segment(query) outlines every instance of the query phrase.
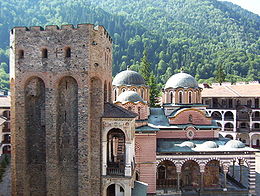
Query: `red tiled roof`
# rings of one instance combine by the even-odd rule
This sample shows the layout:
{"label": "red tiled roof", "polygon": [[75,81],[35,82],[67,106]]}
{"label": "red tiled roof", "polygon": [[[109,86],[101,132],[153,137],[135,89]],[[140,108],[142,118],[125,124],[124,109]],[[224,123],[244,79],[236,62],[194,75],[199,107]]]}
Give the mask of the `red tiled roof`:
{"label": "red tiled roof", "polygon": [[11,101],[10,96],[0,96],[0,108],[3,107],[11,107]]}
{"label": "red tiled roof", "polygon": [[212,86],[209,88],[203,88],[202,95],[202,97],[260,97],[260,84],[258,83],[254,84],[244,84],[230,85]]}

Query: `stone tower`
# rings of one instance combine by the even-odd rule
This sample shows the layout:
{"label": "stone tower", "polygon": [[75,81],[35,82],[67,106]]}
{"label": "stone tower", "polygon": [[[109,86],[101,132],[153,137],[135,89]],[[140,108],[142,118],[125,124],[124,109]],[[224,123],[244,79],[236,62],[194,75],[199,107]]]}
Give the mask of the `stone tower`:
{"label": "stone tower", "polygon": [[101,148],[101,119],[104,109],[104,102],[109,102],[111,98],[112,68],[112,39],[101,25],[96,27],[90,24],[81,24],[75,28],[71,25],[64,25],[60,28],[56,26],[36,27],[17,27],[11,30],[10,64],[12,119],[12,195],[37,196],[49,195],[56,196],[72,196],[76,195],[89,196],[101,195],[101,159],[102,155]]}

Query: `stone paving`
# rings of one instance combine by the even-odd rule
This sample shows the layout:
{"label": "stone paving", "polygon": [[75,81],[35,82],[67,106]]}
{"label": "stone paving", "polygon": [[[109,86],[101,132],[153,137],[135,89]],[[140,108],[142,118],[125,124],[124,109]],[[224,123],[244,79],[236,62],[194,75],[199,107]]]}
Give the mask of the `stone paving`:
{"label": "stone paving", "polygon": [[10,163],[6,169],[5,173],[3,177],[3,181],[0,184],[0,196],[11,196],[11,170]]}

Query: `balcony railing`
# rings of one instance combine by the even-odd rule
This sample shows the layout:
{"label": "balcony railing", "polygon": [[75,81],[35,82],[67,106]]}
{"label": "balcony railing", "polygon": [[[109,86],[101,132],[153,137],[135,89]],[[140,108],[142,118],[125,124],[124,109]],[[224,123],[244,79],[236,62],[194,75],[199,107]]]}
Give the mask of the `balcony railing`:
{"label": "balcony railing", "polygon": [[222,117],[213,116],[212,119],[215,120],[222,120]]}
{"label": "balcony railing", "polygon": [[248,133],[250,130],[250,128],[238,128],[238,130],[236,131],[243,133]]}
{"label": "balcony railing", "polygon": [[9,140],[4,140],[3,139],[2,144],[10,144],[11,141]]}
{"label": "balcony railing", "polygon": [[235,119],[232,117],[225,117],[224,120],[227,121],[233,121]]}
{"label": "balcony railing", "polygon": [[252,121],[260,121],[260,117],[254,117],[253,116]]}
{"label": "balcony railing", "polygon": [[2,130],[2,132],[10,132],[10,128],[5,128],[5,126]]}
{"label": "balcony railing", "polygon": [[107,175],[114,176],[124,176],[125,172],[125,169],[123,168],[116,168],[108,167],[107,170]]}
{"label": "balcony railing", "polygon": [[157,188],[176,188],[177,186],[177,180],[175,179],[157,179]]}
{"label": "balcony railing", "polygon": [[224,128],[224,131],[233,131],[233,128]]}
{"label": "balcony railing", "polygon": [[249,117],[239,116],[238,116],[237,120],[240,121],[249,121],[251,119]]}
{"label": "balcony railing", "polygon": [[253,128],[252,127],[251,132],[260,132],[260,128]]}

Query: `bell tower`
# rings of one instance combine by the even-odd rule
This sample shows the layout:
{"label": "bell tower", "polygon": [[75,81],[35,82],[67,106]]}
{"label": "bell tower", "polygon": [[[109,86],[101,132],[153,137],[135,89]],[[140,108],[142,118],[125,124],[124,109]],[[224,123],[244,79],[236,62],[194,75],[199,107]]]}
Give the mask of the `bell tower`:
{"label": "bell tower", "polygon": [[53,195],[57,196],[92,195],[101,195],[101,159],[102,155],[101,146],[101,120],[104,110],[104,103],[111,101],[112,65],[112,41],[106,30],[101,26],[94,26],[90,24],[80,24],[76,28],[72,25],[55,26],[37,27],[16,27],[11,30],[10,68],[11,90],[11,102],[12,152],[12,195],[30,195],[34,196]]}

